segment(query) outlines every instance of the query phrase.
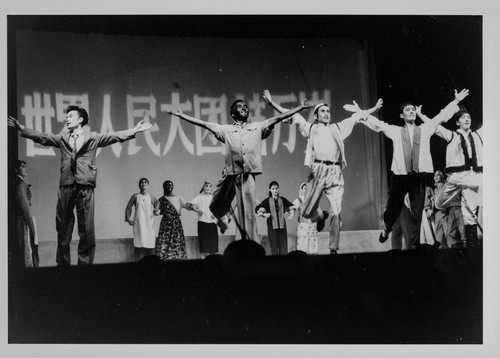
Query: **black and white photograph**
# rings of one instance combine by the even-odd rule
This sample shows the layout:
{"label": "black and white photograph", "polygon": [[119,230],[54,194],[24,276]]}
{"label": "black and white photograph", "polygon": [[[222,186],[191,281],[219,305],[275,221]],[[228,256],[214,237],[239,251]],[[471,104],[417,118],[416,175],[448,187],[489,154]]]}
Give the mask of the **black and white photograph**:
{"label": "black and white photograph", "polygon": [[61,9],[59,2],[33,10],[14,5],[3,10],[4,48],[4,197],[5,337],[2,349],[10,356],[67,354],[88,346],[91,355],[162,353],[185,356],[198,355],[330,356],[336,353],[358,356],[445,355],[490,357],[498,331],[498,308],[489,309],[498,294],[496,203],[496,138],[500,133],[495,117],[498,74],[494,59],[500,55],[494,32],[496,7],[487,0],[454,9],[441,1],[405,6],[388,1],[364,8],[365,0],[348,4],[305,3],[261,2],[240,7],[218,0],[209,9],[188,4],[128,4],[101,8],[91,0],[91,8]]}

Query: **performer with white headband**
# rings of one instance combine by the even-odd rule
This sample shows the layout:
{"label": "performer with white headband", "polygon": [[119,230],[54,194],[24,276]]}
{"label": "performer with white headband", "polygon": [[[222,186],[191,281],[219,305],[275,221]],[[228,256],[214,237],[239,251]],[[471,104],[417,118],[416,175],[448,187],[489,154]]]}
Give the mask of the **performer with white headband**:
{"label": "performer with white headband", "polygon": [[[347,165],[344,146],[344,141],[351,133],[355,124],[364,119],[381,108],[383,101],[379,99],[376,106],[366,111],[361,111],[358,106],[348,105],[343,107],[354,113],[350,117],[339,122],[330,123],[330,107],[325,103],[319,103],[314,108],[314,117],[316,121],[312,124],[306,121],[302,116],[295,114],[293,118],[293,124],[296,124],[303,137],[308,139],[304,164],[312,169],[308,179],[304,201],[301,208],[302,216],[315,221],[326,220],[324,212],[318,210],[321,197],[324,192],[329,202],[331,216],[329,248],[331,254],[336,254],[339,249],[340,231],[341,222],[340,217],[341,205],[344,189],[344,182],[342,169]],[[266,89],[263,94],[264,99],[278,112],[282,113],[287,110],[272,100],[270,92]]]}

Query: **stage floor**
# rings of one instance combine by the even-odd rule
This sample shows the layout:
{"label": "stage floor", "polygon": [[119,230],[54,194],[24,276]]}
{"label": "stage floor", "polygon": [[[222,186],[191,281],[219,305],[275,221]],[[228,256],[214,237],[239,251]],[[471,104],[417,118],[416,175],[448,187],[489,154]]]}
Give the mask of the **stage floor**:
{"label": "stage floor", "polygon": [[[363,230],[361,231],[345,231],[341,232],[339,254],[352,253],[375,252],[381,252],[391,250],[390,239],[382,245],[378,240],[380,230]],[[133,262],[134,258],[133,238],[124,238],[122,239],[105,239],[97,240],[97,244],[94,264],[122,263]],[[40,266],[45,267],[56,266],[55,258],[57,245],[55,241],[45,241],[39,243]],[[199,251],[198,236],[186,236],[186,244],[188,259],[201,259]],[[319,254],[329,254],[328,239],[328,232],[321,232],[319,235]],[[219,253],[223,253],[225,249],[234,239],[234,235],[221,235],[219,238]],[[72,264],[76,264],[78,239],[74,239],[71,244],[71,250]],[[288,240],[288,246],[290,252],[296,249],[296,235],[289,235]],[[261,244],[270,256],[270,247],[267,239],[267,235],[260,235]]]}

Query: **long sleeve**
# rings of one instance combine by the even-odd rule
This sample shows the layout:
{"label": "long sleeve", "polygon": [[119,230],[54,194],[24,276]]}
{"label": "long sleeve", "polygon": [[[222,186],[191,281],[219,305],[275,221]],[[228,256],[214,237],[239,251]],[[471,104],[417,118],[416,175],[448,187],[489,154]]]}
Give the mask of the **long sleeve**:
{"label": "long sleeve", "polygon": [[288,209],[294,205],[294,204],[289,201],[289,200],[284,197],[281,197],[281,198],[283,202],[284,209],[285,211],[289,211]]}
{"label": "long sleeve", "polygon": [[30,211],[30,205],[27,192],[27,184],[21,181],[16,187],[16,192],[15,192],[18,209],[18,214],[22,215],[23,220],[30,229],[30,232],[34,237],[35,229],[32,217]]}
{"label": "long sleeve", "polygon": [[98,148],[99,147],[103,147],[108,146],[114,144],[118,142],[122,142],[135,138],[135,134],[134,129],[127,129],[129,130],[99,134],[97,135],[97,139],[96,139]]}
{"label": "long sleeve", "polygon": [[345,140],[352,132],[354,125],[360,122],[362,117],[363,118],[367,115],[362,112],[357,112],[359,113],[355,113],[350,117],[345,119],[340,122],[337,123],[338,126],[343,140]]}
{"label": "long sleeve", "polygon": [[311,128],[312,124],[306,121],[304,117],[296,114],[292,117],[293,119],[292,123],[296,125],[299,131],[303,137],[308,138]]}
{"label": "long sleeve", "polygon": [[62,136],[58,134],[43,133],[27,127],[25,126],[21,133],[21,136],[32,140],[35,142],[45,146],[51,146],[59,148]]}
{"label": "long sleeve", "polygon": [[436,130],[435,134],[442,138],[448,142],[450,142],[453,136],[453,132],[446,128],[441,125],[438,125],[436,129]]}
{"label": "long sleeve", "polygon": [[256,214],[260,208],[262,208],[268,213],[270,212],[269,199],[270,198],[265,198],[261,203],[256,206],[255,210]]}

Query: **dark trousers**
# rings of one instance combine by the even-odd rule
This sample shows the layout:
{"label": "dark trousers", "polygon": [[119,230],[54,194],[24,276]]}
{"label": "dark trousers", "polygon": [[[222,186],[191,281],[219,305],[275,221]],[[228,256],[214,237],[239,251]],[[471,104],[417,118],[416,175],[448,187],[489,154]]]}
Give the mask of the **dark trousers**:
{"label": "dark trousers", "polygon": [[268,239],[271,251],[271,255],[287,255],[288,253],[287,241],[288,241],[286,228],[280,229],[274,229],[268,225]]}
{"label": "dark trousers", "polygon": [[94,259],[95,247],[94,204],[94,191],[93,187],[74,184],[67,186],[63,186],[59,188],[58,201],[56,211],[56,226],[58,241],[56,259],[57,265],[70,265],[70,244],[75,221],[74,210],[76,206],[78,225],[78,234],[80,238],[78,246],[78,264],[92,264]]}
{"label": "dark trousers", "polygon": [[404,205],[404,197],[408,192],[412,215],[409,216],[410,222],[417,230],[413,230],[409,232],[408,242],[408,249],[414,248],[419,245],[420,237],[420,228],[422,219],[422,215],[425,199],[425,190],[426,184],[429,184],[431,174],[422,173],[407,175],[394,175],[391,184],[389,191],[387,204],[384,213],[384,223],[387,231],[392,231],[396,221],[400,215]]}
{"label": "dark trousers", "polygon": [[[398,218],[393,227],[392,235],[391,240],[392,245],[392,249],[399,250],[405,250],[412,249],[409,239],[411,237],[415,237],[417,229],[415,226],[415,221],[412,214],[408,208],[404,204],[402,210]],[[405,244],[403,247],[403,239],[404,238]]]}

